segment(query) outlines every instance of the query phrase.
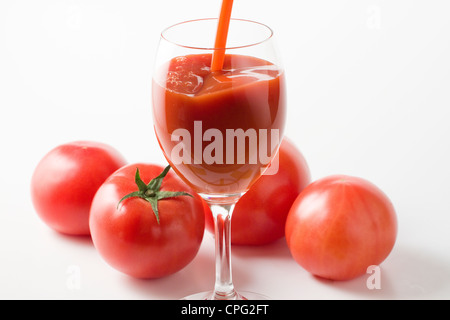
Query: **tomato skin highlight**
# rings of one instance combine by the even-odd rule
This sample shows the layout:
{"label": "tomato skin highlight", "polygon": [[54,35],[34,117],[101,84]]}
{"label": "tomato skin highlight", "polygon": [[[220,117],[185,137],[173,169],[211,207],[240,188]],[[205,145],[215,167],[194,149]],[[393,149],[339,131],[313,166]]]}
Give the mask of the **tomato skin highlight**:
{"label": "tomato skin highlight", "polygon": [[51,228],[61,233],[72,235],[89,235],[89,212],[92,200],[97,190],[109,175],[127,163],[124,157],[115,149],[107,144],[91,141],[76,141],[57,146],[46,154],[40,161],[34,171],[31,180],[31,197],[33,205],[39,217]]}
{"label": "tomato skin highlight", "polygon": [[[311,177],[308,165],[303,155],[294,144],[292,141],[285,137],[281,143],[278,155],[279,159],[279,168],[275,175],[262,175],[237,203],[232,216],[231,229],[231,243],[234,245],[246,245],[253,246],[269,244],[284,237],[285,233],[285,224],[287,216],[291,206],[299,194],[310,182]],[[214,233],[214,226],[211,212],[206,211],[206,226],[208,231]]]}
{"label": "tomato skin highlight", "polygon": [[98,252],[107,263],[119,271],[135,278],[160,278],[176,272],[180,270],[193,260],[199,249],[204,234],[204,212],[202,199],[173,172],[169,172],[162,182],[161,190],[170,191],[186,191],[194,197],[182,196],[160,200],[158,204],[160,223],[158,224],[150,203],[140,198],[129,198],[118,204],[121,198],[137,189],[134,179],[136,168],[139,168],[141,179],[147,183],[161,173],[164,167],[158,165],[138,163],[128,165],[120,169],[110,176],[99,189],[93,201],[90,214],[90,225],[93,242]]}
{"label": "tomato skin highlight", "polygon": [[304,189],[292,206],[286,222],[286,241],[293,257],[304,269],[317,276],[333,280],[349,280],[365,274],[369,265],[378,265],[384,261],[390,253],[394,246],[397,234],[397,219],[394,207],[389,199],[379,188],[368,181],[361,178],[343,175],[334,175],[317,180]]}

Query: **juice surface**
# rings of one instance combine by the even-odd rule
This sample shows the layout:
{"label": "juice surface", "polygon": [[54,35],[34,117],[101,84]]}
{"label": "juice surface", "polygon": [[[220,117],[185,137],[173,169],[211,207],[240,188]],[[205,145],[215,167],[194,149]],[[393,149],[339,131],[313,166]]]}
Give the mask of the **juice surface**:
{"label": "juice surface", "polygon": [[245,192],[260,175],[263,169],[269,165],[267,158],[277,150],[282,137],[286,111],[284,77],[284,73],[274,65],[264,60],[246,56],[226,54],[222,71],[211,72],[211,54],[201,54],[177,57],[173,59],[159,71],[153,81],[154,126],[157,137],[167,159],[177,173],[199,193],[216,194],[233,194]]}

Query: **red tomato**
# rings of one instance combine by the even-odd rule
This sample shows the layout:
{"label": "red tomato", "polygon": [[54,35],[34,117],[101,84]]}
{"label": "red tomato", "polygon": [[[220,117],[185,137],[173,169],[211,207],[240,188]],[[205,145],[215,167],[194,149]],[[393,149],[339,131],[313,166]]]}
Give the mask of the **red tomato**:
{"label": "red tomato", "polygon": [[308,186],[299,196],[294,203],[289,213],[286,224],[286,240],[293,257],[301,266],[314,275],[334,280],[345,280],[354,278],[366,273],[368,266],[377,265],[384,261],[391,251],[395,243],[397,232],[397,220],[394,208],[387,196],[377,187],[371,183],[361,178],[342,175],[335,175],[318,180]]}
{"label": "red tomato", "polygon": [[[91,234],[94,245],[104,260],[117,270],[136,278],[156,278],[166,276],[182,269],[196,256],[202,240],[204,231],[204,215],[202,199],[174,173],[167,171],[169,167],[164,171],[167,175],[160,175],[164,168],[158,165],[144,164],[139,163],[123,167],[110,176],[99,189],[93,200],[90,215],[90,222]],[[167,198],[155,202],[154,200],[173,191],[188,192],[191,196],[184,194],[169,194]],[[135,171],[139,168],[139,187],[137,187]],[[153,188],[145,189],[153,184]],[[132,197],[126,198],[130,193]]]}
{"label": "red tomato", "polygon": [[[237,245],[264,245],[275,241],[283,237],[285,232],[285,222],[290,208],[292,204],[301,191],[310,183],[310,171],[306,161],[302,154],[290,140],[284,138],[279,151],[279,165],[277,173],[273,175],[263,175],[238,202],[232,215],[231,232],[231,243]],[[207,213],[207,228],[211,233],[214,230],[213,221],[211,212]]]}
{"label": "red tomato", "polygon": [[76,235],[89,235],[89,211],[92,200],[97,190],[109,175],[127,163],[119,152],[110,146],[99,142],[79,141],[58,146],[45,155],[36,167],[31,180],[31,196],[33,204],[40,218],[50,227],[62,233]]}

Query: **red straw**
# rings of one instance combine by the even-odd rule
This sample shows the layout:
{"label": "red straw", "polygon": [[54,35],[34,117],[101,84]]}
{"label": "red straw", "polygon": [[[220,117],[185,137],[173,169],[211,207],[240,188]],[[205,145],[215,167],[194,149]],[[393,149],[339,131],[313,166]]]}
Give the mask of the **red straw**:
{"label": "red straw", "polygon": [[211,67],[211,71],[217,71],[222,70],[225,56],[225,51],[226,45],[229,26],[230,23],[233,0],[223,0],[222,3],[218,24],[215,42],[214,51],[212,57]]}

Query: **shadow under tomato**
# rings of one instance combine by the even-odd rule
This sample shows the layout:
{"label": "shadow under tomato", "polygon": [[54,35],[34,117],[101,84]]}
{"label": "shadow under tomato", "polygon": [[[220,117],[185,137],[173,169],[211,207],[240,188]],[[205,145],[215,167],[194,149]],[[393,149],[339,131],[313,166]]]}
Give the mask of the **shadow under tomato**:
{"label": "shadow under tomato", "polygon": [[316,280],[325,285],[333,287],[337,290],[341,290],[355,294],[355,298],[368,299],[435,299],[448,298],[448,293],[450,289],[450,267],[449,263],[444,261],[440,258],[428,252],[424,252],[410,248],[400,247],[394,249],[390,255],[379,267],[379,279],[378,287],[373,286],[375,279],[371,276],[375,273],[370,272],[354,279],[345,281],[335,281],[313,276]]}
{"label": "shadow under tomato", "polygon": [[255,246],[232,245],[231,251],[233,256],[245,258],[257,258],[280,259],[292,259],[288,246],[284,237],[279,239],[272,243],[263,245]]}
{"label": "shadow under tomato", "polygon": [[272,294],[263,291],[277,286],[277,277],[272,276],[285,266],[286,261],[293,261],[284,238],[282,238],[272,243],[258,246],[254,246],[232,245],[231,250],[232,254],[233,274],[233,278],[235,286],[238,291],[250,291],[268,295],[270,298],[274,298]]}
{"label": "shadow under tomato", "polygon": [[92,239],[90,235],[72,235],[61,233],[57,231],[53,230],[49,230],[54,234],[51,234],[58,238],[58,241],[64,241],[69,243],[82,245],[87,246],[92,246],[93,248],[93,243]]}
{"label": "shadow under tomato", "polygon": [[197,255],[187,266],[175,273],[165,277],[154,279],[140,279],[129,277],[125,277],[126,285],[131,287],[131,289],[141,295],[145,299],[154,299],[177,300],[194,293],[212,290],[214,283],[215,276],[214,249],[210,244],[207,243],[202,245]]}
{"label": "shadow under tomato", "polygon": [[[155,279],[138,279],[130,277],[125,277],[126,285],[136,292],[144,298],[155,299],[179,299],[190,294],[212,290],[214,286],[215,276],[215,260],[214,237],[206,232],[205,234],[202,245],[197,255],[191,263],[181,270],[173,274],[166,277]],[[233,278],[238,292],[241,288],[245,288],[255,281],[252,271],[245,267],[248,260],[256,260],[263,259],[268,261],[276,259],[291,259],[290,254],[283,238],[273,243],[262,246],[232,246],[231,250],[232,254],[232,262]]]}

